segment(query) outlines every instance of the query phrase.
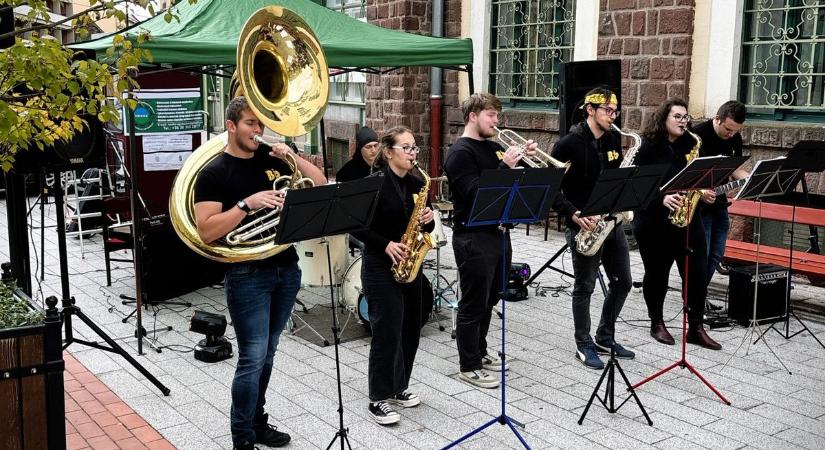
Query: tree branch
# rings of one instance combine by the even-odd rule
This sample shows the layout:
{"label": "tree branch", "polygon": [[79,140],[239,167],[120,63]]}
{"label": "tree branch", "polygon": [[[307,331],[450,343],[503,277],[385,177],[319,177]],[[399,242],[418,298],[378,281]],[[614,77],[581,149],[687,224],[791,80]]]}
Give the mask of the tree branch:
{"label": "tree branch", "polygon": [[[38,31],[44,29],[51,29],[84,15],[87,15],[92,12],[96,12],[109,9],[106,3],[99,3],[94,6],[58,21],[45,24],[34,25],[27,28],[17,29],[0,35],[0,39],[2,39],[30,32]],[[112,8],[118,4],[127,2],[129,0],[114,0],[111,5]]]}

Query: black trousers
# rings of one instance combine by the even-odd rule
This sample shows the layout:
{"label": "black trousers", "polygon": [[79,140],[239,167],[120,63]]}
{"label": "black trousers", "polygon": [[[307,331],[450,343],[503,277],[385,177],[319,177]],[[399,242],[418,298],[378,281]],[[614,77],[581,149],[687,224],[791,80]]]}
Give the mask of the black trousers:
{"label": "black trousers", "polygon": [[459,356],[460,370],[464,372],[482,369],[482,357],[488,354],[486,338],[494,306],[498,303],[502,289],[502,250],[506,255],[505,267],[509,270],[512,256],[512,249],[508,235],[503,249],[501,233],[486,231],[478,232],[471,231],[453,234],[452,243],[460,279],[461,297],[459,301],[456,323],[456,339]]}
{"label": "black trousers", "polygon": [[412,283],[402,284],[395,281],[391,271],[391,262],[386,255],[366,251],[363,258],[361,278],[368,305],[368,311],[372,337],[369,356],[368,373],[369,399],[374,402],[385,400],[407,389],[419,343],[421,329],[427,322],[433,303],[433,291],[427,278],[421,272]]}
{"label": "black trousers", "polygon": [[[683,283],[687,275],[688,320],[692,326],[702,324],[705,301],[707,293],[706,275],[707,267],[707,249],[702,222],[698,216],[693,219],[687,229],[674,226],[665,218],[651,218],[638,214],[633,223],[634,234],[638,244],[645,271],[643,282],[643,293],[651,322],[663,321],[663,305],[668,286],[670,271],[675,261]],[[685,264],[685,254],[688,254],[687,274]]]}

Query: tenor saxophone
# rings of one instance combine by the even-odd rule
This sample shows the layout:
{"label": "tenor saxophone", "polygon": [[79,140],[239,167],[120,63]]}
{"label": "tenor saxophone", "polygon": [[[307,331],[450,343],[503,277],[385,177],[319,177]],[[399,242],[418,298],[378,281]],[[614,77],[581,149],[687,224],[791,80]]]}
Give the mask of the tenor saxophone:
{"label": "tenor saxophone", "polygon": [[[687,227],[690,223],[695,212],[697,205],[703,194],[704,190],[681,191],[682,200],[678,207],[669,213],[668,218],[673,225],[682,228]],[[694,138],[696,142],[690,153],[686,156],[688,163],[698,156],[702,141],[700,137],[686,128],[685,132],[689,134]]]}
{"label": "tenor saxophone", "polygon": [[424,185],[418,194],[413,194],[414,207],[406,229],[400,242],[408,247],[407,257],[393,264],[392,269],[394,279],[400,283],[410,283],[417,277],[427,253],[436,244],[430,234],[421,230],[420,218],[424,213],[429,192],[430,178],[415,160],[412,165],[421,173],[424,180]]}
{"label": "tenor saxophone", "polygon": [[[596,254],[615,226],[625,221],[630,222],[634,218],[631,211],[613,213],[610,215],[605,214],[600,216],[598,221],[591,231],[580,229],[575,237],[576,249],[580,254],[587,256],[592,256]],[[622,130],[614,124],[611,124],[613,128],[621,134],[632,138],[634,142],[631,146],[625,153],[624,158],[619,167],[623,168],[631,166],[642,141],[640,136],[635,133]]]}

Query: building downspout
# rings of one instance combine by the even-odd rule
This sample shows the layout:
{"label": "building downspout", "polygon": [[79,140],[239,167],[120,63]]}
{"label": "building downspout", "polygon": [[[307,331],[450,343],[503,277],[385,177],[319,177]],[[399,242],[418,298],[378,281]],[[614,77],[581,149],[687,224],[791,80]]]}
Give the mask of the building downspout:
{"label": "building downspout", "polygon": [[[430,155],[429,174],[433,177],[441,176],[441,149],[443,145],[443,132],[442,128],[443,106],[442,83],[442,69],[438,67],[432,67],[430,71]],[[444,33],[443,30],[444,20],[443,16],[444,4],[444,0],[433,0],[432,7],[432,37],[443,37]],[[437,186],[433,186],[431,190],[434,195],[438,196]]]}

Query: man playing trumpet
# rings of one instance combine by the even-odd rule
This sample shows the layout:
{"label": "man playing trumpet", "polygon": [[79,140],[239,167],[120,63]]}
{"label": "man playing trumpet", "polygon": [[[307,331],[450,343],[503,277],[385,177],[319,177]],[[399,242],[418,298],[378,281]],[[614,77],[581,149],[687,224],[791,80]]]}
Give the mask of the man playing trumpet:
{"label": "man playing trumpet", "polygon": [[[475,93],[461,104],[465,126],[463,134],[451,147],[444,163],[444,169],[449,181],[454,203],[453,248],[459,273],[461,294],[459,302],[456,326],[456,339],[459,355],[460,379],[473,385],[485,388],[496,388],[500,380],[485,370],[500,370],[504,361],[493,352],[488,352],[486,338],[494,305],[498,302],[501,289],[502,255],[501,230],[495,225],[467,227],[466,223],[477,191],[482,170],[515,168],[524,156],[531,157],[535,154],[536,144],[528,140],[524,146],[512,146],[506,149],[489,138],[495,137],[501,108],[500,100],[488,93]],[[509,268],[512,251],[508,236],[506,244],[506,263],[505,268]]]}
{"label": "man playing trumpet", "polygon": [[[233,263],[227,266],[224,285],[227,304],[236,334],[239,357],[231,388],[232,402],[230,417],[234,449],[252,449],[257,442],[274,448],[286,445],[291,437],[268,424],[268,414],[264,413],[265,395],[273,365],[273,359],[280,335],[291,313],[300,284],[301,275],[296,251],[291,247],[264,260]],[[250,212],[263,208],[283,207],[285,192],[273,190],[273,183],[279,176],[291,174],[292,170],[284,160],[292,150],[283,143],[273,144],[270,150],[257,144],[264,128],[243,97],[235,97],[226,108],[228,140],[224,151],[199,173],[195,187],[194,207],[198,234],[204,242],[208,243],[221,239],[247,219]],[[294,156],[299,171],[312,179],[315,184],[326,184],[326,179],[320,169],[299,157]]]}

